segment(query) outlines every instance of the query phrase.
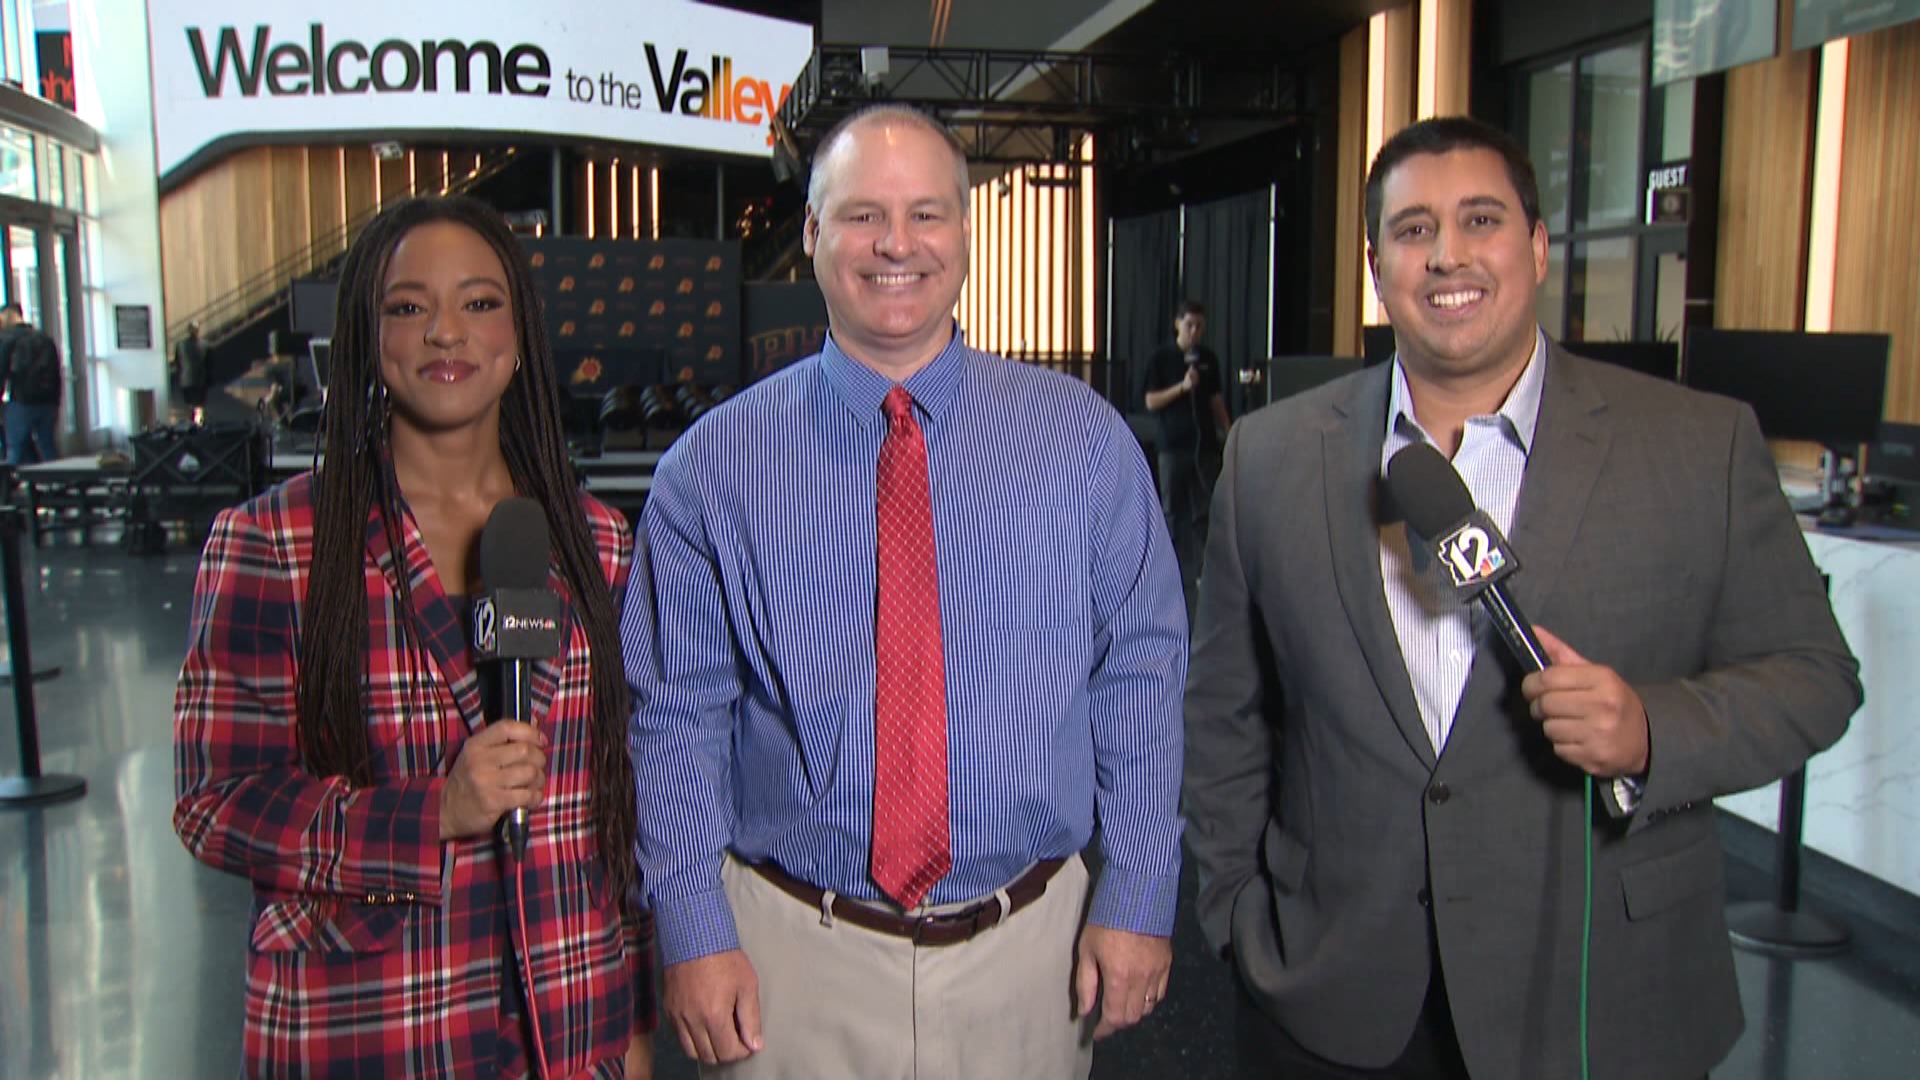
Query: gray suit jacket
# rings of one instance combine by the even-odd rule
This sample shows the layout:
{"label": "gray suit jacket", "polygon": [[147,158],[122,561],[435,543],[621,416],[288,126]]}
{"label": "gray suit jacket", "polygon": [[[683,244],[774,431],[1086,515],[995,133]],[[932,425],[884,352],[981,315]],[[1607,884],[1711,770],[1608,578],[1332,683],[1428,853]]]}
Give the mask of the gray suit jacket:
{"label": "gray suit jacket", "polygon": [[1583,815],[1582,774],[1554,756],[1519,693],[1519,672],[1496,639],[1483,634],[1447,745],[1437,761],[1422,724],[1383,594],[1376,505],[1391,367],[1376,367],[1244,418],[1231,435],[1213,510],[1187,698],[1186,815],[1200,879],[1199,917],[1211,944],[1231,949],[1246,987],[1301,1045],[1334,1060],[1365,1068],[1390,1064],[1407,1042],[1423,1002],[1430,966],[1429,907],[1459,1040],[1475,1080],[1576,1077],[1584,834],[1592,831],[1595,857],[1590,1046],[1595,1078],[1699,1077],[1726,1054],[1743,1024],[1723,918],[1722,863],[1711,798],[1771,782],[1838,738],[1862,696],[1856,672],[1750,409],[1550,348],[1539,421],[1509,539],[1524,568],[1508,582],[1522,610],[1593,661],[1615,667],[1645,700],[1652,756],[1644,799],[1627,820]]}

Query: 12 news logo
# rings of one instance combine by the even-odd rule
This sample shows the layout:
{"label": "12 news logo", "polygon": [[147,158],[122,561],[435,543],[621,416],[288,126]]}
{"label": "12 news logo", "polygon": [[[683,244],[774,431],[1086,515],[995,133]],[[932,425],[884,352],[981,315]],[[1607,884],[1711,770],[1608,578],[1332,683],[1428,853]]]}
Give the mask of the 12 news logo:
{"label": "12 news logo", "polygon": [[472,616],[474,648],[483,653],[491,653],[496,647],[496,609],[492,597],[482,597],[475,603]]}
{"label": "12 news logo", "polygon": [[1511,567],[1513,562],[1501,543],[1493,538],[1498,534],[1471,518],[1437,543],[1437,554],[1456,588],[1468,588],[1485,584],[1495,580]]}

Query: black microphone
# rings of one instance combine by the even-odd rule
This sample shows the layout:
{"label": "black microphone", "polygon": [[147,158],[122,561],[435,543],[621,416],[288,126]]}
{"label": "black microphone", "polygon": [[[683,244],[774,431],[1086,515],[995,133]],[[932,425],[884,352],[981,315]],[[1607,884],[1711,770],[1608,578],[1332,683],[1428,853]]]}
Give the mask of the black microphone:
{"label": "black microphone", "polygon": [[1388,463],[1388,488],[1410,530],[1421,538],[1449,576],[1455,595],[1462,603],[1477,599],[1490,616],[1504,644],[1527,672],[1539,672],[1550,666],[1544,649],[1503,582],[1521,567],[1497,526],[1475,506],[1471,495],[1453,466],[1429,443],[1413,444],[1395,453]]}
{"label": "black microphone", "polygon": [[[532,661],[559,656],[565,637],[561,599],[546,586],[550,549],[547,520],[539,502],[518,496],[496,504],[480,536],[481,592],[473,603],[471,643],[478,663],[501,663],[502,703],[521,722],[532,722]],[[517,807],[502,821],[502,830],[517,860],[524,854],[528,833],[527,811]]]}

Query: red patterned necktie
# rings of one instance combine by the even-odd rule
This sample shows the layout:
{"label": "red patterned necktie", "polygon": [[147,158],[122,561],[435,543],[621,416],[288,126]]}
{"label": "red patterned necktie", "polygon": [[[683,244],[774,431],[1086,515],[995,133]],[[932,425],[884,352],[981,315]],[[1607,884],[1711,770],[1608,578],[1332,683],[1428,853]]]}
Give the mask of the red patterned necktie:
{"label": "red patterned necktie", "polygon": [[931,888],[951,870],[944,669],[926,446],[906,389],[896,385],[883,402],[889,429],[879,454],[877,473],[877,557],[875,775],[872,877],[885,893],[907,910],[918,906]]}

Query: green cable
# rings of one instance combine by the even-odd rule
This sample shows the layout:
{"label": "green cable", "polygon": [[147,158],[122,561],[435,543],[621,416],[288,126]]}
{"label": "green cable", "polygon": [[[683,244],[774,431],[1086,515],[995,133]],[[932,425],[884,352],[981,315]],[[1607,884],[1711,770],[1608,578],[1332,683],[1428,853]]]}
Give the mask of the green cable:
{"label": "green cable", "polygon": [[1588,775],[1583,786],[1585,814],[1583,819],[1585,884],[1583,911],[1580,983],[1579,1034],[1580,1080],[1589,1080],[1588,1030],[1588,997],[1590,977],[1590,955],[1592,935],[1593,895],[1593,806],[1595,779]]}

